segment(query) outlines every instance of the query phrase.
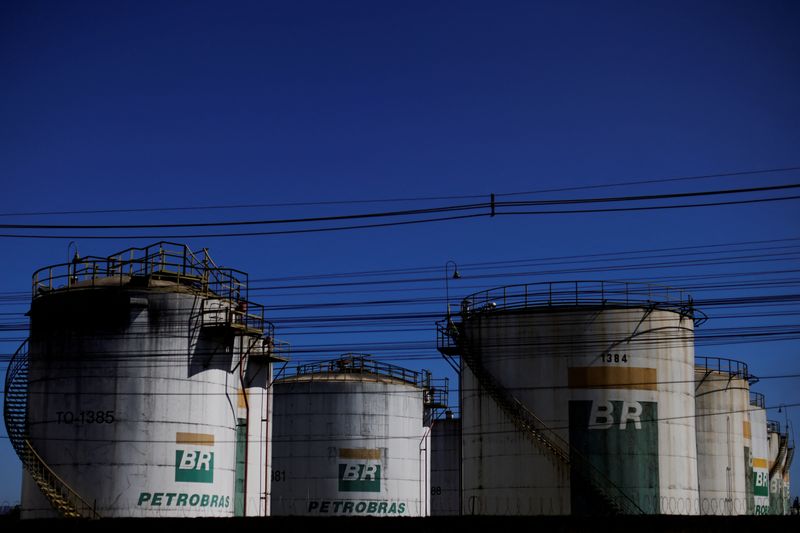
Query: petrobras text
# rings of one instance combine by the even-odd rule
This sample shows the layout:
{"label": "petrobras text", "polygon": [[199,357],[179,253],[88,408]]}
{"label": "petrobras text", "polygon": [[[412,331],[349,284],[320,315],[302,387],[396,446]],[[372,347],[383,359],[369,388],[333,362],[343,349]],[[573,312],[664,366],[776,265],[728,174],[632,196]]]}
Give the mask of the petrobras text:
{"label": "petrobras text", "polygon": [[308,513],[331,514],[361,514],[384,515],[403,515],[406,511],[406,502],[396,502],[389,500],[311,500],[308,505]]}
{"label": "petrobras text", "polygon": [[170,507],[202,507],[225,508],[230,507],[230,496],[225,495],[193,494],[170,492],[141,492],[139,496],[137,505],[149,507],[161,506]]}

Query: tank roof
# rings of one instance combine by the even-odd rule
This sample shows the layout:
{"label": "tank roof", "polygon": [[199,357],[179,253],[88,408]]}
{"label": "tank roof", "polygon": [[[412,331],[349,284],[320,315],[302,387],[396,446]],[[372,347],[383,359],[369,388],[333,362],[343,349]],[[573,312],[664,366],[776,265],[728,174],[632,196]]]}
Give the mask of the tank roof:
{"label": "tank roof", "polygon": [[293,374],[281,379],[281,381],[316,381],[320,380],[335,381],[377,381],[409,384],[421,388],[430,388],[431,384],[430,372],[426,370],[414,371],[395,365],[371,359],[369,355],[348,353],[334,360],[315,362],[297,366]]}
{"label": "tank roof", "polygon": [[695,312],[691,296],[685,290],[642,283],[607,281],[560,281],[502,286],[478,292],[464,298],[461,304],[461,316],[467,316],[483,312],[499,310],[514,310],[534,308],[596,306],[611,307],[649,307],[677,312],[695,319]]}
{"label": "tank roof", "polygon": [[695,357],[695,369],[698,371],[716,372],[722,374],[726,374],[732,379],[741,379],[753,384],[759,381],[757,377],[749,373],[748,365],[741,361],[731,359],[715,357]]}
{"label": "tank roof", "polygon": [[265,307],[249,300],[249,289],[248,274],[240,270],[218,266],[205,248],[193,251],[187,245],[166,241],[160,241],[144,247],[132,247],[105,257],[93,256],[80,257],[77,253],[70,262],[51,265],[39,269],[32,274],[32,300],[56,294],[97,289],[145,289],[198,294],[206,298],[227,301],[231,310],[228,314],[248,330],[265,332],[271,339],[275,327],[265,319]]}
{"label": "tank roof", "polygon": [[371,373],[350,374],[321,372],[317,373],[298,375],[292,375],[277,379],[273,382],[277,384],[286,383],[296,383],[311,382],[362,383],[367,382],[406,385],[416,388],[416,385],[407,381]]}
{"label": "tank roof", "polygon": [[34,272],[32,278],[32,295],[34,299],[51,292],[82,288],[124,286],[135,280],[146,279],[151,282],[169,282],[197,291],[223,296],[230,296],[236,299],[246,299],[248,288],[248,273],[235,269],[218,267],[210,256],[206,248],[193,252],[187,245],[163,241],[143,247],[132,247],[106,257],[92,256],[80,257],[77,253],[70,262],[49,265]]}

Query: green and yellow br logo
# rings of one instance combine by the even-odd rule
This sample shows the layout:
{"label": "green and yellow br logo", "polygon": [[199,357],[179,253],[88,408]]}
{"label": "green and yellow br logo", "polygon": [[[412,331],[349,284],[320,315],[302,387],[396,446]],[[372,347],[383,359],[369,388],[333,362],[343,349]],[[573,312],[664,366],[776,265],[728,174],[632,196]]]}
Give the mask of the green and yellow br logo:
{"label": "green and yellow br logo", "polygon": [[380,449],[344,449],[339,449],[338,478],[338,491],[343,492],[381,492],[381,478]]}
{"label": "green and yellow br logo", "polygon": [[213,483],[214,461],[214,435],[207,434],[187,433],[178,432],[176,436],[176,443],[179,447],[175,451],[175,482]]}

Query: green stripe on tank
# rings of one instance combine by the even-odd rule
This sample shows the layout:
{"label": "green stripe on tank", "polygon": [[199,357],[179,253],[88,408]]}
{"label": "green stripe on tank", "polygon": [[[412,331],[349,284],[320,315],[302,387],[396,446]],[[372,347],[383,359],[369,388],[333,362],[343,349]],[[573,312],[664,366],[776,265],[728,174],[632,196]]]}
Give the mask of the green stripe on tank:
{"label": "green stripe on tank", "polygon": [[[660,510],[657,403],[615,400],[569,401],[569,435],[571,447],[571,499],[572,513],[598,515],[613,512],[637,512],[635,505],[646,514],[659,514]],[[579,472],[577,466],[588,461],[593,467],[583,468],[584,472]]]}

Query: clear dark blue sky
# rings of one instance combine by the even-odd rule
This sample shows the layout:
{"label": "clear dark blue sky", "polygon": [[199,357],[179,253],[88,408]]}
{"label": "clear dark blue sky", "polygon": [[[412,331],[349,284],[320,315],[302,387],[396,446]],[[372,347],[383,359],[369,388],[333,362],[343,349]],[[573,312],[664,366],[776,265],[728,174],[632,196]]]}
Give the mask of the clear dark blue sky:
{"label": "clear dark blue sky", "polygon": [[[800,165],[800,4],[794,2],[56,2],[6,1],[0,7],[0,215],[18,212],[374,199],[501,193]],[[437,267],[428,292],[322,294],[262,291],[255,298],[269,306],[416,296],[444,298],[440,271],[451,258],[460,264],[592,254],[800,237],[798,201],[737,206],[625,213],[536,217],[501,217],[345,232],[249,238],[186,240],[194,247],[210,246],[215,259],[262,278],[415,267]],[[204,211],[47,216],[2,216],[0,223],[114,224],[276,218],[440,205],[431,201]],[[508,272],[531,271],[530,276],[469,280],[470,268],[449,290],[455,296],[501,284],[569,278],[670,280],[679,276],[750,272],[760,281],[780,280],[757,272],[798,269],[798,255],[759,262],[658,269],[537,275],[535,269],[507,267]],[[65,259],[69,239],[41,240],[0,238],[4,268],[0,292],[28,291],[32,270]],[[797,171],[783,173],[531,195],[525,199],[664,193],[799,182]],[[800,372],[797,339],[719,344],[698,349],[698,354],[742,358],[760,375]],[[296,345],[429,341],[427,354],[401,363],[446,372],[435,354],[433,330],[312,336],[279,329],[289,311],[275,310],[280,336]],[[6,439],[0,439],[0,500],[18,501],[19,465]],[[727,328],[799,324],[797,304],[781,316],[710,320],[707,327]],[[800,402],[796,379],[762,381],[768,404]],[[152,240],[77,241],[81,254],[102,255]],[[720,296],[795,293],[797,277],[774,289],[729,290]],[[25,301],[5,302],[0,324],[24,322]],[[443,302],[425,308],[396,306],[341,311],[379,313],[443,309]],[[0,351],[12,354],[25,332],[3,330]]]}

